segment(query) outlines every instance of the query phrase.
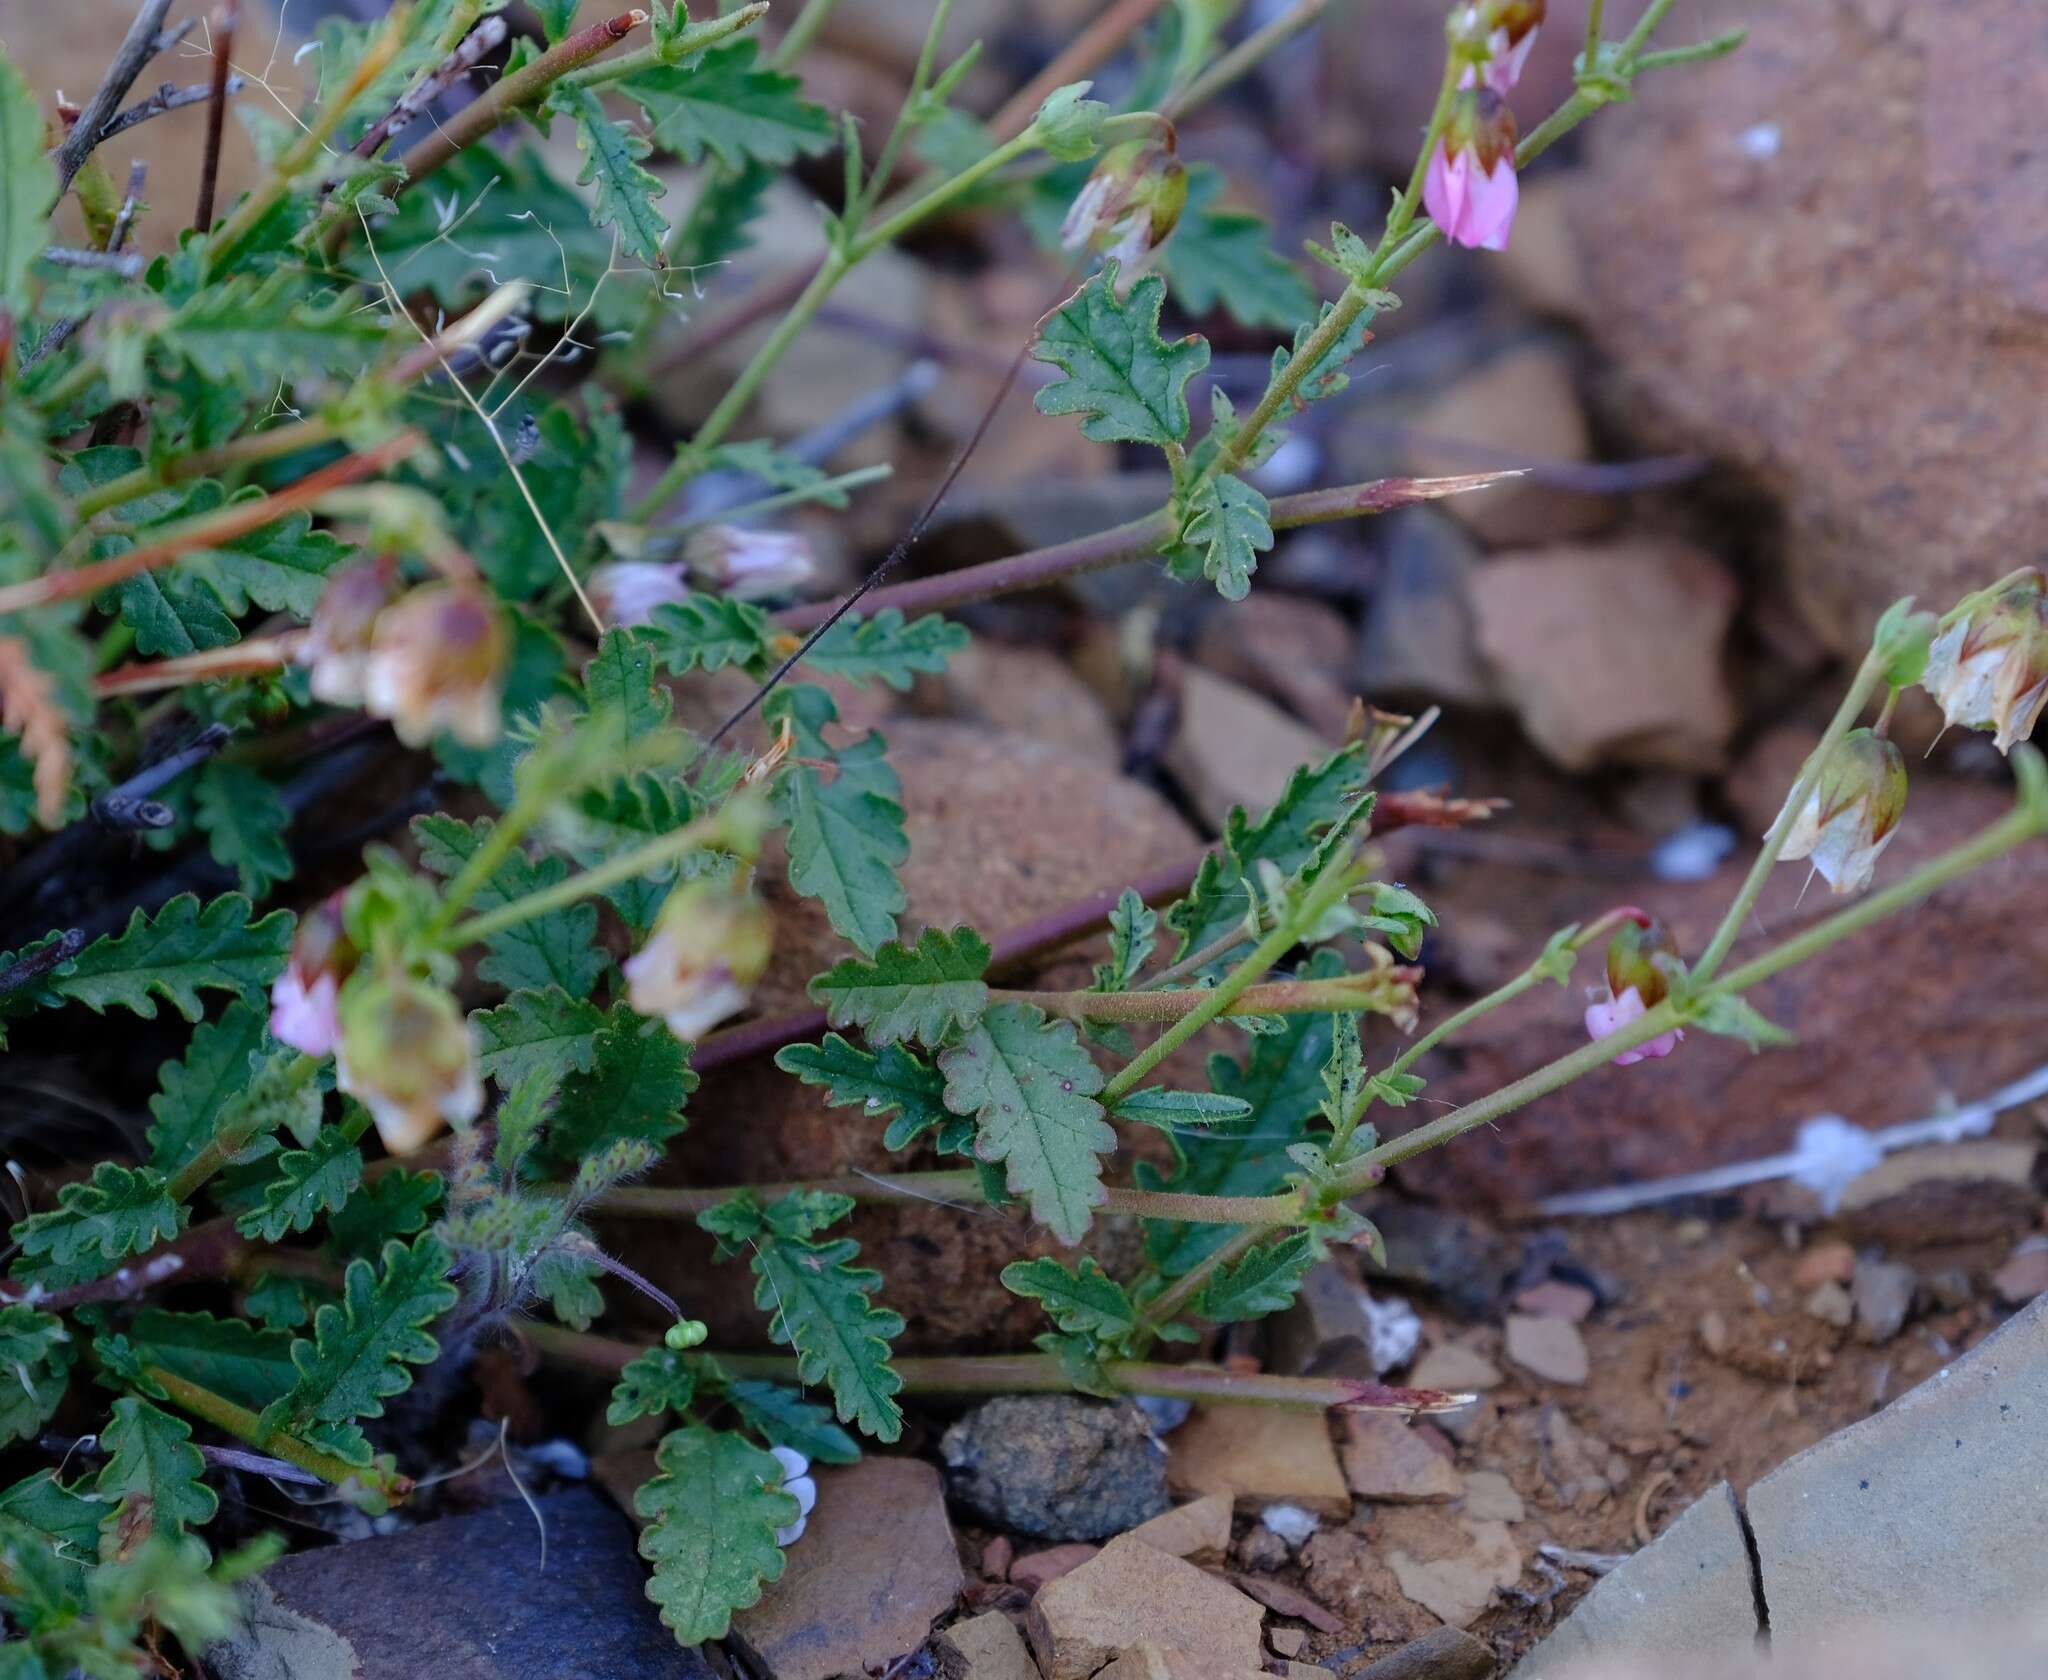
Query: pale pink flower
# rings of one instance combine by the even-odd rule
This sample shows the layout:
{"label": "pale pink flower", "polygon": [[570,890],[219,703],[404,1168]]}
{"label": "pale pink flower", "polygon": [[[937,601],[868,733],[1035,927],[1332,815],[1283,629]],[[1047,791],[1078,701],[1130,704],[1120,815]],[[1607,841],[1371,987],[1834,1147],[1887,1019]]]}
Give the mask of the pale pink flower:
{"label": "pale pink flower", "polygon": [[1507,28],[1493,29],[1488,38],[1489,57],[1483,65],[1470,65],[1463,71],[1459,84],[1461,90],[1482,86],[1502,95],[1509,93],[1519,81],[1536,40],[1537,31],[1531,28],[1517,41],[1511,40]]}
{"label": "pale pink flower", "polygon": [[430,584],[415,589],[378,616],[364,680],[364,699],[367,710],[389,720],[402,742],[421,747],[442,729],[470,746],[486,747],[495,743],[502,729],[501,692],[510,643],[497,608],[481,588],[470,584]]}
{"label": "pale pink flower", "polygon": [[587,587],[594,605],[607,624],[630,627],[647,624],[658,606],[683,602],[690,593],[683,564],[646,561],[619,561],[602,564],[591,573]]}
{"label": "pale pink flower", "polygon": [[313,1057],[325,1057],[333,1052],[341,1036],[338,1009],[339,982],[332,974],[319,974],[309,985],[296,968],[288,965],[273,984],[269,1031],[279,1041]]}
{"label": "pale pink flower", "polygon": [[1451,153],[1441,141],[1427,168],[1423,190],[1424,207],[1452,244],[1498,251],[1506,248],[1518,204],[1518,183],[1511,150],[1501,152],[1488,170],[1470,145]]}
{"label": "pale pink flower", "polygon": [[376,621],[396,596],[398,578],[396,558],[386,555],[342,568],[330,576],[314,608],[308,631],[295,654],[296,662],[309,668],[309,685],[314,698],[332,705],[362,705]]}
{"label": "pale pink flower", "polygon": [[663,1018],[676,1038],[692,1042],[723,1019],[741,1010],[766,968],[772,948],[772,922],[760,900],[731,884],[701,879],[678,887],[668,896],[642,949],[622,965],[631,1007],[641,1015]]}
{"label": "pale pink flower", "polygon": [[344,987],[341,1002],[341,1039],[336,1051],[338,1089],[364,1103],[387,1150],[398,1156],[418,1149],[446,1124],[465,1125],[481,1112],[483,1093],[473,1035],[453,997],[442,988],[401,970],[380,975],[358,974]]}
{"label": "pale pink flower", "polygon": [[802,537],[793,534],[748,529],[730,525],[717,525],[704,530],[690,541],[688,556],[691,568],[721,593],[743,600],[790,592],[807,581],[816,569],[809,545]]}
{"label": "pale pink flower", "polygon": [[[1638,991],[1630,985],[1617,996],[1611,994],[1587,1007],[1584,1018],[1585,1026],[1591,1040],[1598,1042],[1628,1027],[1647,1013],[1647,1007]],[[1615,1066],[1628,1066],[1647,1059],[1660,1059],[1671,1054],[1684,1038],[1683,1030],[1675,1028],[1614,1057]]]}

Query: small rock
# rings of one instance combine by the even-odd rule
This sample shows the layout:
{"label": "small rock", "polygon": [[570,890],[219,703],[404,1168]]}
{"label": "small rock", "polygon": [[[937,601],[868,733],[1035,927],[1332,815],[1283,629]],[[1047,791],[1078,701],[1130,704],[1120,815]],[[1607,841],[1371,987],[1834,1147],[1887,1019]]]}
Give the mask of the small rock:
{"label": "small rock", "polygon": [[1276,1666],[1283,1680],[1335,1680],[1335,1672],[1323,1666],[1290,1660],[1281,1660]]}
{"label": "small rock", "polygon": [[1098,1680],[1255,1680],[1254,1676],[1226,1659],[1215,1659],[1203,1653],[1161,1646],[1147,1642],[1125,1652],[1101,1671]]}
{"label": "small rock", "polygon": [[1347,679],[1353,632],[1341,614],[1321,602],[1273,591],[1255,591],[1247,600],[1210,612],[1196,647],[1197,657],[1212,670],[1269,696],[1328,739],[1341,737],[1353,697]]}
{"label": "small rock", "polygon": [[1419,1509],[1392,1508],[1381,1516],[1376,1537],[1404,1595],[1452,1626],[1466,1627],[1491,1604],[1496,1589],[1514,1585],[1522,1573],[1523,1555],[1505,1523],[1459,1518],[1454,1524]]}
{"label": "small rock", "polygon": [[1111,1659],[1142,1644],[1157,1645],[1162,1651],[1190,1653],[1248,1673],[1260,1669],[1263,1610],[1254,1600],[1194,1566],[1125,1535],[1110,1542],[1097,1557],[1047,1586],[1034,1597],[1027,1616],[1027,1631],[1045,1680],[1087,1680]]}
{"label": "small rock", "polygon": [[1273,1368],[1283,1372],[1306,1375],[1374,1377],[1380,1374],[1369,1353],[1372,1335],[1358,1287],[1338,1265],[1327,1261],[1310,1268],[1289,1307],[1268,1321]]}
{"label": "small rock", "polygon": [[1471,1471],[1464,1475],[1464,1496],[1460,1507],[1465,1515],[1475,1519],[1513,1523],[1526,1519],[1526,1509],[1523,1501],[1507,1477],[1499,1471]]}
{"label": "small rock", "polygon": [[1576,1325],[1564,1319],[1533,1317],[1518,1313],[1509,1315],[1506,1322],[1506,1354],[1512,1363],[1549,1382],[1571,1385],[1584,1384],[1589,1374],[1589,1360],[1584,1341]]}
{"label": "small rock", "polygon": [[[1479,653],[1470,592],[1472,575],[1482,560],[1477,546],[1448,516],[1429,507],[1402,510],[1372,522],[1380,564],[1359,646],[1356,667],[1358,686],[1370,700],[1391,703],[1415,701],[1477,707],[1497,704],[1496,680]],[[1495,495],[1505,486],[1494,486],[1474,494]]]}
{"label": "small rock", "polygon": [[1351,1680],[1489,1680],[1496,1663],[1491,1648],[1462,1629],[1445,1626],[1412,1640],[1390,1655],[1352,1673]]}
{"label": "small rock", "polygon": [[1593,1291],[1583,1286],[1556,1279],[1550,1279],[1521,1291],[1515,1298],[1515,1310],[1530,1316],[1563,1320],[1575,1324],[1582,1323],[1590,1314],[1597,1302]]}
{"label": "small rock", "polygon": [[801,1539],[787,1550],[784,1574],[764,1586],[759,1603],[733,1614],[732,1634],[776,1680],[821,1680],[882,1665],[923,1644],[934,1621],[953,1607],[965,1582],[937,1470],[917,1458],[868,1457],[853,1466],[818,1470],[819,1496]]}
{"label": "small rock", "polygon": [[1225,1405],[1200,1409],[1172,1436],[1166,1476],[1174,1490],[1191,1495],[1229,1492],[1241,1509],[1254,1511],[1272,1504],[1293,1504],[1340,1521],[1349,1516],[1350,1496],[1324,1417],[1320,1413]]}
{"label": "small rock", "polygon": [[1853,1246],[1836,1238],[1813,1243],[1801,1256],[1794,1269],[1793,1280],[1798,1289],[1811,1290],[1828,1281],[1845,1286],[1853,1279],[1856,1258]]}
{"label": "small rock", "polygon": [[981,1568],[984,1575],[991,1580],[1001,1581],[1007,1579],[1016,1554],[1014,1544],[1008,1537],[999,1535],[989,1541],[983,1549],[981,1557]]}
{"label": "small rock", "polygon": [[1882,1346],[1902,1330],[1911,1308],[1916,1284],[1914,1268],[1902,1263],[1860,1258],[1856,1264],[1851,1290],[1857,1338],[1869,1344]]}
{"label": "small rock", "polygon": [[1208,827],[1220,833],[1230,808],[1240,805],[1257,814],[1274,804],[1296,766],[1327,758],[1331,743],[1257,694],[1195,665],[1183,667],[1178,724],[1164,761]]}
{"label": "small rock", "polygon": [[1417,1202],[1387,1201],[1369,1210],[1386,1246],[1385,1275],[1429,1288],[1469,1319],[1491,1314],[1516,1263],[1516,1253],[1495,1231],[1477,1221]]}
{"label": "small rock", "polygon": [[1033,1592],[1077,1568],[1099,1553],[1101,1547],[1087,1542],[1071,1542],[1024,1555],[1015,1559],[1008,1572],[1009,1582]]}
{"label": "small rock", "polygon": [[2036,1238],[2022,1242],[1992,1276],[1993,1287],[2000,1301],[2009,1306],[2019,1306],[2048,1291],[2048,1243]]}
{"label": "small rock", "polygon": [[1541,1427],[1546,1472],[1561,1504],[1583,1512],[1596,1509],[1610,1498],[1622,1475],[1611,1474],[1614,1456],[1605,1442],[1580,1430],[1561,1406],[1548,1409]]}
{"label": "small rock", "polygon": [[1225,1492],[1199,1498],[1170,1510],[1128,1531],[1130,1536],[1172,1556],[1200,1564],[1221,1563],[1230,1546],[1234,1499]]}
{"label": "small rock", "polygon": [[1132,1527],[1167,1509],[1166,1460],[1142,1413],[1132,1406],[1059,1395],[1001,1397],[978,1407],[947,1429],[941,1446],[950,1497],[985,1521],[1023,1534],[1050,1539],[1100,1539]]}
{"label": "small rock", "polygon": [[1375,1411],[1351,1414],[1345,1422],[1349,1437],[1342,1454],[1345,1473],[1353,1493],[1366,1499],[1407,1502],[1443,1501],[1458,1498],[1465,1486],[1447,1451],[1432,1444],[1426,1425],[1413,1425],[1399,1416]]}
{"label": "small rock", "polygon": [[994,1610],[954,1624],[935,1637],[934,1648],[947,1680],[1038,1680],[1038,1672],[1023,1638],[1009,1618]]}
{"label": "small rock", "polygon": [[1497,1365],[1475,1350],[1459,1343],[1449,1343],[1431,1349],[1415,1364],[1407,1379],[1413,1386],[1458,1392],[1483,1391],[1499,1386],[1504,1378]]}
{"label": "small rock", "polygon": [[1481,650],[1499,674],[1503,690],[1533,742],[1564,770],[1582,771],[1606,764],[1699,771],[1719,769],[1737,717],[1723,669],[1723,642],[1738,599],[1734,581],[1716,559],[1701,550],[1660,538],[1633,537],[1597,546],[1558,547],[1499,556],[1484,565],[1474,582],[1474,602]]}
{"label": "small rock", "polygon": [[1949,1266],[1937,1270],[1921,1278],[1921,1287],[1926,1297],[1926,1304],[1931,1310],[1953,1311],[1970,1305],[1975,1300],[1976,1292],[1969,1273],[1960,1266]]}
{"label": "small rock", "polygon": [[[1304,1548],[1301,1559],[1308,1591],[1316,1600],[1339,1612],[1347,1625],[1369,1627],[1375,1640],[1396,1641],[1415,1638],[1437,1624],[1437,1619],[1403,1595],[1394,1574],[1364,1535],[1348,1530],[1324,1530]],[[1402,1515],[1406,1512],[1390,1511],[1380,1516]],[[1441,1521],[1441,1513],[1430,1513],[1434,1520]]]}
{"label": "small rock", "polygon": [[[1566,351],[1557,344],[1535,344],[1503,355],[1456,380],[1413,415],[1412,428],[1418,441],[1409,452],[1411,469],[1422,476],[1592,460],[1592,438]],[[1609,499],[1553,487],[1530,477],[1446,500],[1441,507],[1493,548],[1553,542],[1588,536],[1606,527],[1615,507]]]}
{"label": "small rock", "polygon": [[1278,1656],[1285,1658],[1298,1657],[1306,1642],[1306,1630],[1283,1626],[1275,1626],[1267,1630],[1266,1638],[1269,1648]]}
{"label": "small rock", "polygon": [[1283,1581],[1268,1577],[1237,1577],[1237,1583],[1246,1593],[1277,1613],[1305,1621],[1318,1631],[1334,1633],[1343,1631],[1344,1623],[1309,1595]]}
{"label": "small rock", "polygon": [[[242,1588],[249,1617],[240,1634],[207,1650],[209,1669],[224,1680],[415,1680],[517,1680],[581,1674],[631,1675],[649,1680],[711,1680],[701,1654],[679,1648],[642,1592],[645,1575],[628,1522],[592,1490],[574,1489],[538,1498],[536,1512],[514,1503],[384,1536],[287,1556]],[[549,1547],[542,1567],[535,1517],[545,1524]]]}
{"label": "small rock", "polygon": [[1839,1282],[1828,1280],[1814,1287],[1804,1300],[1803,1310],[1811,1316],[1840,1328],[1848,1328],[1854,1315],[1854,1304],[1849,1291]]}
{"label": "small rock", "polygon": [[1708,1353],[1720,1358],[1728,1352],[1732,1341],[1731,1332],[1724,1315],[1717,1310],[1710,1310],[1702,1315],[1698,1325],[1698,1334],[1702,1345]]}
{"label": "small rock", "polygon": [[1100,700],[1066,662],[1046,648],[1010,645],[979,636],[948,659],[943,673],[921,680],[912,696],[917,703],[942,709],[947,716],[1009,730],[1063,749],[1077,758],[1114,770],[1122,763],[1121,741]]}
{"label": "small rock", "polygon": [[1254,1524],[1232,1546],[1232,1559],[1244,1570],[1255,1573],[1265,1573],[1285,1567],[1290,1560],[1290,1550],[1285,1540],[1262,1524]]}

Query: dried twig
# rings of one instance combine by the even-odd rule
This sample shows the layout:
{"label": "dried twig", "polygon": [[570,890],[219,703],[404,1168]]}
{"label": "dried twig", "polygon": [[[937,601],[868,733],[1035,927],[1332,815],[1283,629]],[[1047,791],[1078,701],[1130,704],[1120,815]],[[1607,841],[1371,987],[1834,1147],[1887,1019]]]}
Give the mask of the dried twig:
{"label": "dried twig", "polygon": [[[166,81],[152,94],[123,110],[106,125],[101,134],[102,144],[119,134],[152,118],[205,101],[213,95],[211,82],[181,87]],[[224,97],[240,93],[248,85],[245,77],[231,74],[224,85]]]}
{"label": "dried twig", "polygon": [[223,0],[214,16],[210,33],[213,58],[208,100],[208,117],[200,183],[193,227],[202,234],[212,226],[224,125],[224,117],[234,37],[239,18],[239,0]]}
{"label": "dried twig", "polygon": [[429,106],[506,39],[508,28],[503,15],[493,15],[480,22],[446,57],[399,98],[389,113],[370,126],[353,148],[357,157],[373,158],[384,145],[425,113]]}
{"label": "dried twig", "polygon": [[115,272],[123,278],[132,279],[140,273],[143,264],[140,255],[98,250],[53,246],[46,246],[40,254],[43,259],[58,267]]}
{"label": "dried twig", "polygon": [[82,108],[68,135],[51,153],[58,170],[60,195],[67,190],[90,153],[103,140],[105,128],[143,69],[161,49],[161,37],[172,0],[144,0],[97,90]]}

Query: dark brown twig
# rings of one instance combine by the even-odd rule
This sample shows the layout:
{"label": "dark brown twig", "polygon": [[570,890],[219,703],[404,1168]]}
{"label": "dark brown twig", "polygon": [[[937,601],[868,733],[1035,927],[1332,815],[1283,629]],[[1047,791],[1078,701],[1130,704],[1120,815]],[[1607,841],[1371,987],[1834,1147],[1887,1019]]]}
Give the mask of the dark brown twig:
{"label": "dark brown twig", "polygon": [[397,100],[390,112],[371,126],[352,149],[361,158],[372,158],[385,144],[424,114],[430,105],[507,38],[508,27],[502,14],[484,18],[440,63],[422,77]]}
{"label": "dark brown twig", "polygon": [[58,170],[60,196],[68,189],[85,161],[104,136],[106,126],[144,68],[160,49],[164,21],[172,0],[144,0],[98,88],[82,108],[66,137],[51,153]]}
{"label": "dark brown twig", "polygon": [[[211,82],[182,87],[167,82],[160,85],[156,92],[128,107],[109,122],[100,134],[102,144],[119,134],[152,118],[205,101],[212,96]],[[231,96],[242,91],[247,84],[244,76],[230,75],[225,85],[224,96]]]}
{"label": "dark brown twig", "polygon": [[239,14],[239,0],[223,0],[214,15],[210,33],[213,58],[208,100],[208,119],[197,204],[192,225],[202,234],[212,228],[232,50]]}

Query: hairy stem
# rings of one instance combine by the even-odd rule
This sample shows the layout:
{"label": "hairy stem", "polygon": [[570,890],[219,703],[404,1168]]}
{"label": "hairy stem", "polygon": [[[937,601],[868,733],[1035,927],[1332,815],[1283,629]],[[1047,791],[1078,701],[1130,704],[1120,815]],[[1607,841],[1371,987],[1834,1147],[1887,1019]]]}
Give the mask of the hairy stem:
{"label": "hairy stem", "polygon": [[771,11],[765,0],[755,2],[689,27],[676,41],[664,46],[649,45],[596,63],[587,63],[554,79],[571,86],[600,87],[645,70],[666,68],[755,25]]}
{"label": "hairy stem", "polygon": [[[1418,969],[1384,968],[1320,980],[1268,982],[1248,985],[1238,994],[1229,1012],[1236,1015],[1270,1015],[1347,1012],[1385,1008],[1395,996],[1408,990],[1419,977]],[[1068,1019],[1137,1023],[1176,1022],[1214,996],[1209,988],[1106,993],[1091,991],[993,991],[991,1000],[1024,1002],[1048,1014]]]}
{"label": "hairy stem", "polygon": [[157,1365],[146,1365],[142,1373],[145,1379],[161,1389],[181,1410],[336,1487],[361,1486],[381,1501],[397,1502],[412,1490],[412,1480],[374,1468],[355,1465],[283,1431],[266,1435],[259,1415],[219,1394]]}
{"label": "hairy stem", "polygon": [[555,884],[456,924],[442,934],[442,944],[449,949],[459,949],[538,916],[594,895],[610,886],[640,876],[716,841],[724,831],[723,816],[714,814],[696,820],[632,850],[615,855],[594,867],[572,874]]}

